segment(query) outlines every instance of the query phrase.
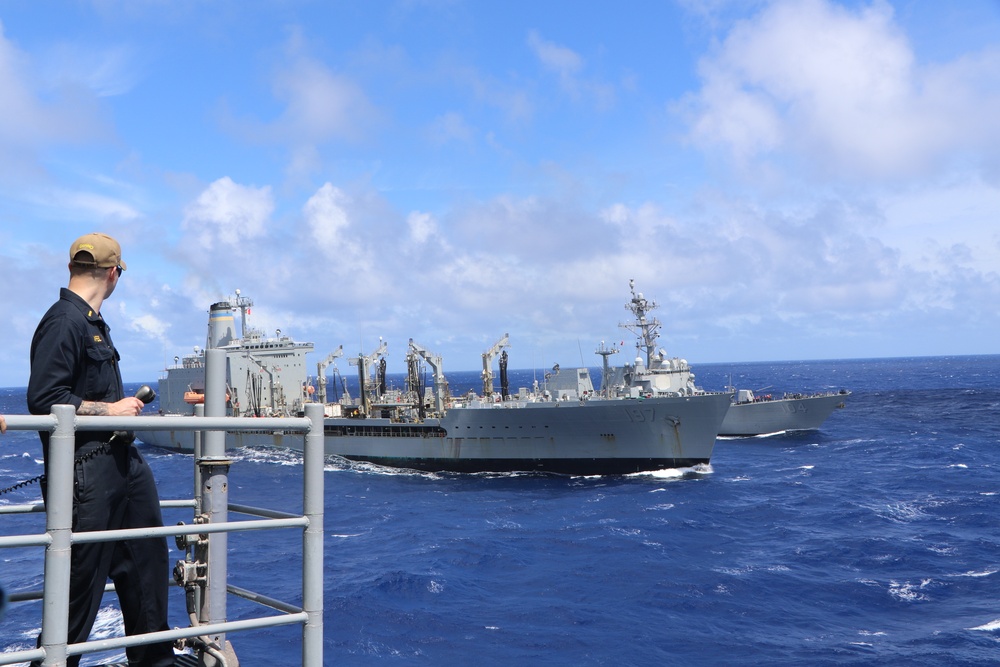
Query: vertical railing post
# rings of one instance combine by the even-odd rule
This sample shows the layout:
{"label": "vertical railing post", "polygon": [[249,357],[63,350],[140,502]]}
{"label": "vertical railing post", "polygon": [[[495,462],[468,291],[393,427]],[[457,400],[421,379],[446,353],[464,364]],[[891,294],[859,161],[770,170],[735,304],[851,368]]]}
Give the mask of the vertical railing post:
{"label": "vertical railing post", "polygon": [[[202,491],[201,466],[197,464],[201,460],[203,453],[202,439],[203,431],[192,431],[193,449],[193,459],[196,463],[194,470],[194,499],[195,503],[194,514],[199,515],[202,511]],[[199,403],[194,406],[194,417],[205,417],[205,407],[203,403]]]}
{"label": "vertical railing post", "polygon": [[[194,469],[193,473],[194,507],[193,513],[196,521],[204,518],[203,498],[202,466],[203,446],[203,431],[192,431]],[[193,586],[186,591],[192,598],[189,602],[189,611],[192,609],[197,610],[199,622],[205,619],[200,615],[204,605],[204,596],[206,589],[199,586]],[[201,559],[207,552],[207,547],[196,543],[194,554],[196,561]],[[203,402],[194,405],[193,413],[196,418],[205,416],[205,407]]]}
{"label": "vertical railing post", "polygon": [[[202,495],[202,509],[211,524],[227,522],[228,518],[228,474],[230,462],[225,455],[225,431],[212,430],[203,434],[203,456],[198,462],[201,467]],[[224,623],[227,619],[227,605],[228,547],[227,532],[211,534],[208,549],[207,590],[201,613],[201,621],[207,623]],[[226,369],[227,357],[225,351],[218,349],[207,349],[206,354],[205,413],[207,417],[225,417]],[[226,651],[226,638],[223,632],[209,638],[221,650]],[[205,664],[215,664],[215,658],[205,658]]]}
{"label": "vertical railing post", "polygon": [[[206,353],[206,368],[204,414],[209,417],[221,417],[226,416],[226,372],[227,356],[225,351],[220,349],[208,349]],[[225,454],[225,431],[212,430],[203,433],[203,454],[207,457],[223,458]]]}
{"label": "vertical railing post", "polygon": [[323,667],[323,562],[324,532],[324,406],[315,402],[305,405],[305,415],[312,423],[305,437],[304,452],[304,473],[303,514],[309,521],[303,535],[303,609],[308,616],[303,628],[303,667]]}
{"label": "vertical railing post", "polygon": [[56,405],[51,408],[56,421],[56,427],[49,440],[47,456],[46,483],[46,530],[51,538],[51,543],[46,547],[44,565],[43,617],[41,643],[46,652],[44,666],[62,666],[66,664],[66,647],[68,639],[68,615],[71,563],[75,441],[75,408],[71,405]]}

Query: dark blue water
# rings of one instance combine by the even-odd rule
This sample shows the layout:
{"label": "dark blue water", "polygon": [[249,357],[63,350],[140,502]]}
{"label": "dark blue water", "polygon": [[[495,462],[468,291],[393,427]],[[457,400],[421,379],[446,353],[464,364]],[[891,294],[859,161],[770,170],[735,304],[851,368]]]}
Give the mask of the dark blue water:
{"label": "dark blue water", "polygon": [[[328,463],[326,477],[325,655],[327,664],[509,665],[514,664],[605,665],[722,664],[815,665],[979,665],[1000,657],[1000,356],[699,365],[698,384],[717,390],[732,380],[736,386],[780,392],[848,388],[854,393],[818,432],[718,441],[710,469],[617,477],[573,478],[530,475],[426,475]],[[278,598],[295,596],[300,569],[296,531],[230,536],[231,582]],[[293,454],[261,450],[238,452],[230,475],[232,501],[295,510],[301,507],[299,458]],[[290,627],[230,635],[243,665],[300,665],[300,628]],[[35,434],[19,433],[0,439],[0,488],[41,471]],[[191,458],[146,448],[164,498],[186,497],[191,493]],[[0,551],[0,578],[9,589],[34,588],[42,581],[39,550]],[[14,651],[33,643],[41,612],[38,603],[22,603],[7,610],[0,646]],[[41,517],[0,517],[0,533],[31,532]],[[6,390],[0,398],[0,410],[23,413],[23,390]],[[118,633],[111,594],[97,633]],[[0,497],[1,503],[21,503],[37,498],[37,486]],[[258,609],[231,597],[230,618],[257,615]],[[180,589],[171,597],[173,625],[186,625]],[[448,374],[453,390],[478,383],[478,373]],[[169,510],[167,521],[190,520],[184,511]]]}

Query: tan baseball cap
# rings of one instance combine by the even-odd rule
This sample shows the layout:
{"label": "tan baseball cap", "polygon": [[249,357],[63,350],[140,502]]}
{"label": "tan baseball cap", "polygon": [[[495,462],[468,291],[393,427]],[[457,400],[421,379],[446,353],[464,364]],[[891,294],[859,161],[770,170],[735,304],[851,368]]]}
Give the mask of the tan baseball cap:
{"label": "tan baseball cap", "polygon": [[110,236],[100,233],[92,233],[79,237],[70,247],[70,260],[75,264],[85,266],[95,266],[101,268],[108,268],[120,266],[123,270],[127,268],[121,257],[121,249],[119,243]]}

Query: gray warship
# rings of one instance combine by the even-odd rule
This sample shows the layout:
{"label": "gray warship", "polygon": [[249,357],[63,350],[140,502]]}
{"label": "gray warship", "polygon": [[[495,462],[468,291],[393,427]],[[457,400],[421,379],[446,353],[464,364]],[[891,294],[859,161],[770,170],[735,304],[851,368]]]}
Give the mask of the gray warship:
{"label": "gray warship", "polygon": [[[226,410],[232,416],[280,417],[300,415],[307,403],[323,403],[325,454],[351,460],[430,472],[541,472],[574,475],[617,475],[709,464],[717,434],[732,400],[729,393],[691,392],[624,386],[618,391],[595,392],[588,373],[557,373],[551,384],[510,392],[506,383],[507,334],[483,354],[483,391],[452,397],[442,366],[442,358],[410,339],[406,356],[407,380],[404,390],[387,389],[385,379],[385,342],[373,353],[348,359],[358,369],[359,397],[327,402],[327,367],[343,356],[343,346],[316,364],[315,384],[310,379],[305,358],[315,345],[297,342],[279,332],[272,338],[247,325],[251,301],[237,291],[236,296],[210,306],[206,347],[226,352]],[[199,348],[174,363],[158,381],[160,409],[164,419],[185,419],[204,399],[206,351]],[[295,449],[301,447],[302,439],[273,430],[226,433],[226,447],[265,446]],[[195,439],[189,430],[136,432],[145,444],[192,453]],[[493,361],[500,355],[500,392],[494,390]],[[432,369],[432,386],[422,386],[423,364]],[[236,313],[240,313],[240,331],[236,334]]]}
{"label": "gray warship", "polygon": [[[695,376],[688,362],[682,358],[668,358],[664,349],[655,347],[661,325],[659,320],[650,314],[658,305],[635,291],[634,281],[630,281],[631,298],[625,307],[633,314],[634,320],[618,325],[636,335],[638,353],[633,364],[627,364],[618,370],[610,368],[606,359],[619,350],[599,348],[596,353],[604,357],[604,375],[613,395],[628,391],[641,395],[657,395],[675,393],[686,395],[696,395],[704,391],[695,385]],[[727,387],[726,391],[734,398],[719,429],[719,436],[741,437],[773,434],[790,431],[818,429],[835,409],[843,408],[850,392],[846,390],[808,394],[787,393],[777,398],[769,394],[757,396],[752,390]]]}
{"label": "gray warship", "polygon": [[820,392],[811,394],[795,393],[785,393],[778,397],[767,394],[759,396],[749,389],[742,389],[735,392],[733,401],[720,429],[720,436],[741,437],[776,434],[784,432],[819,429],[835,409],[845,408],[845,399],[851,394],[847,389],[835,392]]}

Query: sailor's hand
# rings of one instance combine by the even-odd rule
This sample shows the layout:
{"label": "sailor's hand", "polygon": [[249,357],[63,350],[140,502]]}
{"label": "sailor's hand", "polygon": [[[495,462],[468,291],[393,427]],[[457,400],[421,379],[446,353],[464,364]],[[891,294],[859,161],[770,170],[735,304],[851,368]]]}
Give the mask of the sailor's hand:
{"label": "sailor's hand", "polygon": [[114,403],[108,404],[108,414],[111,416],[136,416],[140,414],[145,404],[139,398],[133,397],[126,397]]}
{"label": "sailor's hand", "polygon": [[6,423],[4,418],[1,414],[0,417],[0,434],[5,433],[7,428]]}

